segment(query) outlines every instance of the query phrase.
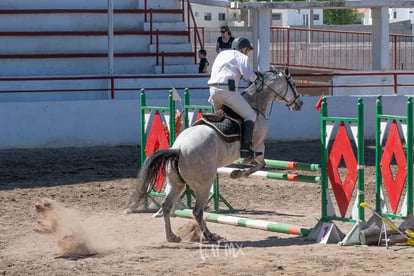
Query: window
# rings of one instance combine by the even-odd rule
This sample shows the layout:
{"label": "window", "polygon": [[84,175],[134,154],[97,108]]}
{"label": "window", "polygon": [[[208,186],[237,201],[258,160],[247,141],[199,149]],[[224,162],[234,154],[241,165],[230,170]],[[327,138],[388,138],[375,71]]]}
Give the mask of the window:
{"label": "window", "polygon": [[272,20],[281,20],[281,13],[274,13],[276,14],[272,14]]}
{"label": "window", "polygon": [[320,16],[319,18],[320,15],[318,14],[314,14],[313,16],[313,20],[319,20]]}
{"label": "window", "polygon": [[393,18],[396,19],[397,17],[397,11],[398,10],[394,9],[393,14]]}
{"label": "window", "polygon": [[206,12],[204,15],[204,20],[207,21],[211,21],[212,19],[212,17],[211,12]]}
{"label": "window", "polygon": [[218,20],[221,21],[225,21],[226,20],[225,15],[225,13],[218,13]]}
{"label": "window", "polygon": [[310,15],[307,14],[303,14],[303,24],[301,25],[308,26],[308,21],[309,17],[308,16]]}

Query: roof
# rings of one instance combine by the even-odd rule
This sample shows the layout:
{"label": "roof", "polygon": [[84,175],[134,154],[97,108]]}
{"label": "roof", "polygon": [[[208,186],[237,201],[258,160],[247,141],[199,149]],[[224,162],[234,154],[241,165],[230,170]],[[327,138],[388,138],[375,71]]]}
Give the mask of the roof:
{"label": "roof", "polygon": [[210,5],[215,6],[230,7],[230,2],[227,0],[191,0],[191,4],[195,4]]}

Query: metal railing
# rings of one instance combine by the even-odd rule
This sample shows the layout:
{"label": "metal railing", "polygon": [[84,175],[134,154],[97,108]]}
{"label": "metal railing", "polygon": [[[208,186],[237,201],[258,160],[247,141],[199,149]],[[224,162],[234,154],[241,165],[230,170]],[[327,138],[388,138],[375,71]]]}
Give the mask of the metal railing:
{"label": "metal railing", "polygon": [[309,91],[317,91],[320,93],[307,93],[314,95],[320,94],[325,95],[331,95],[333,90],[337,91],[342,90],[341,94],[352,94],[371,95],[384,94],[380,91],[388,91],[395,95],[402,94],[414,94],[414,89],[407,89],[407,87],[414,88],[414,71],[389,71],[385,72],[367,71],[363,72],[349,71],[344,71],[342,72],[301,73],[292,74],[298,83],[298,90],[303,89]]}
{"label": "metal railing", "polygon": [[[34,77],[0,77],[0,95],[11,94],[29,93],[34,95],[27,95],[28,99],[36,100],[35,93],[74,93],[103,92],[108,93],[108,98],[113,99],[117,98],[118,93],[137,91],[142,87],[129,86],[122,80],[155,79],[159,79],[160,83],[166,79],[184,78],[189,79],[205,78],[205,76],[200,74],[184,75],[172,75],[102,75],[68,76]],[[385,91],[389,94],[414,94],[414,71],[364,72],[345,71],[341,72],[301,73],[291,73],[297,82],[297,87],[301,94],[310,96],[331,95],[333,90],[341,90],[343,94],[364,94],[365,91],[372,94],[372,91]],[[208,91],[208,85],[197,87],[189,82],[189,85],[185,87],[174,87],[180,91],[184,89]],[[156,87],[158,88],[145,87],[146,90],[168,91],[172,87]],[[96,81],[96,84],[92,84],[85,88],[80,84],[85,81]],[[102,84],[99,80],[107,81],[107,85],[102,86]],[[10,83],[19,83],[19,86],[11,85],[7,85]],[[243,89],[247,86],[242,83],[240,89]],[[50,88],[50,82],[54,82],[54,86]]]}
{"label": "metal railing", "polygon": [[[372,34],[368,32],[358,32],[301,28],[271,27],[271,65],[285,65],[297,67],[339,70],[371,70]],[[413,56],[414,44],[414,35],[390,34],[389,44],[390,50],[390,68],[394,70],[414,70],[414,60]]]}
{"label": "metal railing", "polygon": [[[94,75],[68,76],[16,77],[0,77],[0,95],[9,94],[29,93],[34,95],[37,93],[69,93],[78,92],[82,93],[101,92],[108,93],[110,99],[115,99],[117,94],[118,93],[135,91],[139,92],[142,87],[130,86],[124,84],[121,80],[142,80],[159,79],[161,84],[166,79],[174,79],[181,78],[192,79],[205,78],[205,75],[197,74],[188,75],[190,74],[181,75],[171,74],[161,76],[157,75],[131,75]],[[146,90],[151,91],[167,91],[171,89],[171,86],[153,88],[149,87],[145,87]],[[86,88],[79,88],[85,81],[96,81],[96,83],[90,85]],[[207,86],[200,87],[192,86],[190,85],[191,89],[200,90],[208,89]],[[179,90],[183,90],[189,86],[184,87],[176,86],[175,89]],[[13,85],[8,85],[11,83],[19,83],[18,88]],[[103,86],[101,81],[106,81],[107,85]],[[27,96],[34,100],[35,96]],[[54,86],[50,88],[52,82]]]}
{"label": "metal railing", "polygon": [[[197,26],[195,17],[193,12],[191,6],[190,0],[188,0],[187,3],[187,12],[188,24],[189,38],[189,42],[191,41],[190,36],[190,29],[193,29],[194,33],[194,49],[197,49],[197,42],[199,43],[200,47],[200,48],[204,48],[204,31],[202,31],[202,36],[200,36],[199,29],[199,27]],[[190,23],[194,24],[193,25],[192,28]],[[204,28],[201,29],[204,30]],[[191,17],[191,21],[190,19]]]}
{"label": "metal railing", "polygon": [[[202,35],[200,35],[199,28],[196,23],[196,20],[193,13],[190,0],[187,0],[187,5],[185,9],[185,0],[181,0],[181,10],[178,12],[182,14],[182,20],[185,21],[185,10],[187,11],[187,25],[188,41],[190,44],[192,40],[194,44],[193,46],[194,54],[194,63],[197,64],[197,52],[199,48],[198,45],[199,45],[201,49],[204,48],[204,31],[202,31]],[[149,12],[150,32],[150,43],[153,44],[153,35],[157,36],[156,37],[156,65],[159,65],[159,58],[161,58],[162,69],[161,69],[164,74],[165,53],[159,51],[159,29],[153,30],[153,10],[147,8],[147,0],[145,0],[144,8],[145,18],[145,22],[148,22],[147,15]],[[191,34],[193,31],[193,39],[191,39]]]}

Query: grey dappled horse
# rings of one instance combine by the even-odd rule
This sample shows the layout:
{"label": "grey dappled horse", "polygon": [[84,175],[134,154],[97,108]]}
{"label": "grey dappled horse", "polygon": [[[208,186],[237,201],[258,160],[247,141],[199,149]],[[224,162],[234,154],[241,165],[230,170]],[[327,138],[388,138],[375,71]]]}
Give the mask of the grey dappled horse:
{"label": "grey dappled horse", "polygon": [[[196,195],[196,200],[193,214],[201,229],[205,238],[210,241],[216,241],[219,237],[209,231],[203,218],[203,211],[210,195],[210,190],[217,173],[217,168],[229,165],[240,157],[240,141],[229,143],[225,142],[214,129],[206,125],[197,125],[186,129],[179,135],[171,148],[166,150],[160,150],[147,157],[140,170],[136,189],[130,198],[125,213],[130,213],[136,211],[142,200],[152,189],[161,173],[165,172],[167,184],[171,187],[162,204],[162,209],[165,222],[166,239],[170,242],[178,242],[182,239],[173,233],[171,228],[170,219],[170,214],[176,201],[185,190],[187,183]],[[264,73],[262,78],[251,84],[242,95],[247,100],[258,115],[254,125],[254,131],[252,147],[257,152],[263,152],[263,154],[248,162],[255,165],[246,170],[236,170],[231,173],[231,178],[245,177],[265,167],[264,154],[265,147],[264,142],[268,132],[268,128],[266,114],[275,99],[287,105],[291,110],[296,111],[301,110],[302,102],[296,88],[296,84],[287,68],[282,71],[269,71]]]}

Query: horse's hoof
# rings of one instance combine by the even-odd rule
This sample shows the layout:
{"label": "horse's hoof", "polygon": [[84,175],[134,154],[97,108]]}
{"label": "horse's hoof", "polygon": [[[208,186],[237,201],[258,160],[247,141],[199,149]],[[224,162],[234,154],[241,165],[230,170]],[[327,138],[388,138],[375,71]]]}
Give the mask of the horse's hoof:
{"label": "horse's hoof", "polygon": [[176,235],[171,235],[173,236],[167,236],[167,241],[170,242],[178,243],[181,242],[182,239],[180,239],[182,238]]}
{"label": "horse's hoof", "polygon": [[152,215],[152,217],[157,218],[163,217],[163,215],[162,208],[160,208],[157,212]]}
{"label": "horse's hoof", "polygon": [[257,163],[253,157],[247,157],[243,159],[241,163],[243,165],[249,165],[253,166],[257,164]]}
{"label": "horse's hoof", "polygon": [[125,208],[127,209],[124,209],[122,213],[125,215],[133,213],[133,211],[129,208]]}
{"label": "horse's hoof", "polygon": [[208,237],[207,238],[208,241],[211,242],[216,242],[224,238],[222,238],[222,237],[218,235],[213,233],[209,233]]}
{"label": "horse's hoof", "polygon": [[240,170],[233,170],[230,174],[230,178],[234,179],[239,178],[242,176],[242,171]]}

